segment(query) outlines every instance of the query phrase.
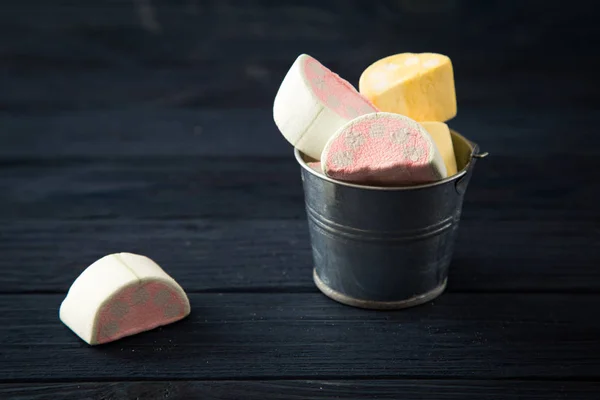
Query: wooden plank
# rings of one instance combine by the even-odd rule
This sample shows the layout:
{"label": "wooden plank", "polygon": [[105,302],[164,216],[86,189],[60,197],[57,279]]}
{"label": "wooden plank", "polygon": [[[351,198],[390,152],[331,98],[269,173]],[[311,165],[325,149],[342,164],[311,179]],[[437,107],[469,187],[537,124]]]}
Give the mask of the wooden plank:
{"label": "wooden plank", "polygon": [[[367,7],[361,1],[325,2],[316,0],[274,3],[212,0],[177,2],[158,1],[70,2],[50,5],[42,0],[2,4],[0,11],[0,59],[9,73],[1,82],[3,90],[0,94],[2,108],[15,112],[26,112],[116,107],[159,102],[220,107],[270,105],[278,83],[294,58],[303,51],[313,54],[354,83],[367,65],[381,57],[403,51],[436,51],[451,55],[455,63],[460,101],[475,104],[484,100],[497,105],[511,103],[527,106],[543,104],[582,105],[597,101],[582,75],[594,79],[598,60],[584,60],[585,43],[595,36],[592,2],[569,8],[533,3],[506,5],[480,5],[471,1],[437,1],[426,6],[424,2],[386,0]],[[547,63],[548,53],[561,54]]]}
{"label": "wooden plank", "polygon": [[377,377],[397,378],[542,379],[574,379],[591,381],[600,378],[597,356],[600,352],[600,320],[588,311],[600,308],[600,295],[476,295],[446,294],[432,303],[401,311],[374,312],[343,306],[319,294],[191,294],[192,313],[188,319],[169,326],[99,347],[89,348],[59,321],[57,313],[63,295],[0,295],[0,335],[3,345],[0,349],[0,382],[10,383],[19,380],[62,380],[211,379],[264,379],[283,378],[306,379],[343,379]]}
{"label": "wooden plank", "polygon": [[211,158],[179,157],[112,160],[106,161],[40,161],[8,163],[0,170],[0,189],[6,194],[0,201],[0,218],[145,218],[188,218],[196,216],[221,217],[267,218],[274,217],[303,218],[303,199],[299,168],[292,156],[286,159],[262,158]]}
{"label": "wooden plank", "polygon": [[[366,67],[380,58],[374,55],[365,60],[354,67],[356,50],[349,51],[333,60],[325,56],[327,50],[320,51],[320,46],[297,46],[291,46],[295,51],[286,58],[279,60],[257,60],[254,55],[246,61],[228,60],[203,60],[204,65],[193,68],[109,68],[99,67],[72,71],[68,63],[52,67],[53,62],[32,57],[25,62],[15,63],[15,70],[26,70],[37,64],[47,65],[47,70],[36,70],[34,76],[17,73],[0,76],[0,82],[5,90],[0,93],[0,112],[23,116],[54,113],[89,111],[101,109],[125,109],[137,107],[168,107],[199,110],[210,108],[226,109],[245,108],[269,108],[288,69],[299,54],[308,53],[357,87],[360,75]],[[468,60],[454,59],[459,114],[463,107],[486,105],[490,107],[504,107],[508,104],[530,110],[558,107],[562,109],[578,108],[597,109],[598,101],[585,83],[596,79],[593,75],[586,79],[578,75],[581,71],[546,74],[514,73],[507,75],[505,71],[493,70],[497,75],[481,77],[468,68]],[[382,57],[401,52],[395,47],[380,52]],[[507,81],[495,79],[498,75],[505,75]],[[423,51],[430,51],[431,46],[423,45]]]}
{"label": "wooden plank", "polygon": [[536,382],[512,380],[499,381],[463,380],[382,380],[305,380],[245,381],[159,381],[113,382],[38,383],[16,384],[0,384],[0,397],[5,398],[17,398],[24,400],[62,399],[60,400],[127,399],[162,400],[166,398],[186,398],[234,400],[244,399],[248,400],[287,399],[294,398],[307,400],[352,399],[386,399],[397,400],[400,393],[405,397],[417,398],[425,400],[479,400],[483,398],[488,400],[535,399],[543,400],[559,398],[574,398],[585,400],[596,400],[600,387],[598,382],[560,382],[550,381]]}
{"label": "wooden plank", "polygon": [[[91,157],[98,158],[132,156],[264,156],[292,157],[292,148],[274,125],[271,108],[226,110],[196,109],[181,109],[155,106],[118,109],[94,110],[44,114],[40,112],[28,115],[0,114],[0,125],[7,134],[0,136],[0,160],[31,159],[63,159],[67,157]],[[458,115],[447,124],[494,155],[507,155],[533,157],[563,154],[598,155],[600,151],[600,140],[594,130],[594,124],[598,117],[597,112],[570,108],[553,108],[541,110],[503,106],[493,107],[484,101],[485,107],[460,106]]]}
{"label": "wooden plank", "polygon": [[[0,163],[0,219],[8,220],[79,219],[102,218],[120,219],[221,218],[280,218],[305,219],[303,194],[299,168],[292,155],[285,158],[248,157],[244,158],[202,157],[159,157],[94,160],[74,159],[4,161]],[[477,165],[466,196],[463,218],[495,221],[517,219],[561,221],[598,219],[600,211],[595,201],[600,189],[596,176],[597,157],[563,154],[560,158],[545,156],[526,158],[497,155],[480,161]],[[561,167],[552,168],[559,159]]]}
{"label": "wooden plank", "polygon": [[[316,292],[311,275],[312,258],[306,221],[301,220],[201,220],[128,222],[118,221],[56,221],[3,223],[0,230],[0,270],[4,271],[0,284],[0,293],[66,292],[76,277],[91,263],[106,254],[123,251],[145,254],[158,262],[190,292],[258,292]],[[449,292],[515,292],[540,291],[597,293],[600,289],[600,253],[593,251],[598,235],[598,225],[593,221],[531,221],[525,220],[488,222],[469,219],[461,224],[449,277]]]}
{"label": "wooden plank", "polygon": [[0,150],[0,158],[7,159],[32,158],[99,157],[144,156],[291,156],[293,149],[278,131],[269,112],[265,110],[242,109],[226,111],[222,110],[183,110],[156,107],[143,109],[81,111],[56,114],[27,116],[0,116],[1,125],[11,134],[10,140],[4,140]]}
{"label": "wooden plank", "polygon": [[[24,37],[16,37],[3,43],[5,50],[26,49],[35,54],[44,54],[44,40],[50,43],[56,38],[64,39],[66,49],[56,45],[50,48],[58,57],[69,60],[79,49],[84,56],[94,55],[101,60],[112,57],[113,64],[125,65],[114,56],[150,63],[161,56],[179,66],[183,61],[200,64],[200,56],[227,57],[228,51],[217,46],[225,41],[233,48],[232,53],[247,56],[253,51],[241,45],[261,41],[276,48],[270,54],[267,46],[257,47],[258,57],[276,57],[280,51],[290,53],[282,43],[291,44],[301,42],[313,46],[323,41],[332,52],[338,48],[349,49],[353,45],[362,47],[367,43],[376,48],[398,46],[393,41],[411,39],[412,46],[432,45],[479,56],[470,60],[478,67],[484,63],[493,64],[487,56],[504,62],[503,66],[515,59],[530,59],[553,47],[571,55],[583,45],[575,42],[568,46],[561,42],[547,43],[561,37],[555,30],[562,24],[575,24],[574,18],[581,20],[577,30],[561,32],[565,40],[594,36],[595,30],[584,22],[594,22],[589,12],[593,6],[593,2],[583,2],[576,8],[566,9],[553,5],[539,9],[540,2],[500,5],[490,4],[480,5],[468,0],[438,1],[426,4],[416,1],[383,0],[366,8],[359,0],[344,1],[343,9],[338,2],[321,2],[317,0],[280,2],[276,3],[259,2],[247,3],[242,0],[171,2],[155,0],[149,2],[107,1],[99,3],[90,0],[61,2],[53,7],[42,0],[29,0],[24,2],[2,4],[0,18],[4,32],[23,33]],[[555,65],[541,64],[546,69],[574,68],[568,60],[557,58]],[[473,46],[465,46],[461,40],[470,40]],[[522,27],[522,20],[526,16],[528,25]],[[499,57],[500,52],[506,52],[504,60]],[[93,50],[86,49],[82,43],[87,43]],[[127,52],[127,48],[137,48],[135,52]],[[462,29],[455,29],[460,22]],[[41,31],[47,37],[39,37]],[[126,32],[128,37],[118,36]]]}

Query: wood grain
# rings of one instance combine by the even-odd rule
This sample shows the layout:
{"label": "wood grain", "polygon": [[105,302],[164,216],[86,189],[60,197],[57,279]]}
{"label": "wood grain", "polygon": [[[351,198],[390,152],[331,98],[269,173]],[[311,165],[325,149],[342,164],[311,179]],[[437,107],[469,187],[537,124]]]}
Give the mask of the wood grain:
{"label": "wood grain", "polygon": [[[0,137],[0,160],[91,158],[115,158],[131,156],[238,156],[283,157],[292,158],[292,147],[279,132],[273,120],[271,105],[269,107],[246,109],[191,109],[161,106],[97,109],[55,113],[37,112],[31,115],[0,114],[0,123],[4,131]],[[574,155],[600,155],[600,140],[595,130],[598,112],[592,109],[578,109],[573,106],[539,109],[530,107],[520,108],[505,104],[494,107],[484,102],[479,106],[459,106],[458,116],[447,122],[449,126],[478,144],[492,155],[509,155],[526,159],[568,153]]]}
{"label": "wood grain", "polygon": [[[154,259],[190,292],[316,292],[312,279],[312,258],[306,220],[224,220],[208,219],[173,221],[40,221],[4,223],[0,228],[0,270],[4,271],[0,284],[0,293],[66,292],[76,277],[95,260],[109,253],[127,251],[146,255]],[[600,254],[594,251],[598,228],[594,221],[537,221],[522,220],[489,222],[467,219],[461,225],[450,270],[448,292],[599,292],[600,288]]]}
{"label": "wood grain", "polygon": [[0,384],[0,397],[10,399],[17,398],[23,400],[93,400],[102,399],[119,400],[142,399],[146,400],[183,399],[262,400],[266,399],[281,400],[287,399],[326,400],[333,398],[346,400],[371,399],[384,399],[397,400],[399,396],[429,400],[505,400],[530,399],[549,400],[575,397],[582,400],[595,400],[600,387],[598,382],[506,381],[456,380],[383,380],[300,380],[252,381],[172,381],[108,382],[42,383],[10,384]]}
{"label": "wood grain", "polygon": [[[485,2],[470,0],[295,1],[193,0],[178,1],[156,0],[67,1],[25,0],[0,3],[0,380],[0,398],[5,399],[322,399],[397,399],[401,397],[429,399],[597,399],[600,386],[599,272],[597,159],[600,154],[600,137],[597,133],[599,55],[594,0],[578,1],[565,7],[556,2]],[[271,106],[282,78],[298,53],[311,54],[355,85],[365,66],[382,57],[404,51],[434,51],[449,55],[453,61],[459,108],[449,125],[492,154],[478,164],[468,190],[447,292],[434,302],[399,312],[371,312],[343,306],[318,293],[311,280],[311,260],[299,172],[290,147],[273,125]],[[190,292],[192,315],[182,322],[100,347],[89,348],[58,320],[58,307],[74,278],[95,259],[114,251],[133,251],[152,256]]]}
{"label": "wood grain", "polygon": [[[472,0],[441,0],[430,2],[411,0],[385,0],[367,4],[359,0],[250,2],[238,0],[182,1],[70,1],[50,4],[41,0],[6,2],[0,8],[0,64],[8,73],[1,77],[0,108],[15,113],[32,113],[155,104],[184,107],[252,107],[270,105],[279,83],[295,57],[302,52],[312,54],[356,85],[362,70],[381,57],[405,51],[434,51],[450,55],[455,63],[459,104],[516,104],[528,108],[551,104],[590,106],[599,102],[588,90],[598,81],[595,72],[599,64],[597,54],[588,51],[595,43],[594,2],[581,0],[570,8],[547,2],[480,3]],[[556,55],[548,62],[548,54]]]}
{"label": "wood grain", "polygon": [[[305,219],[303,197],[299,167],[292,156],[286,158],[244,157],[161,157],[91,160],[82,159],[5,161],[0,163],[0,219],[9,220],[20,219],[78,219],[101,218],[121,219],[222,218],[278,218]],[[597,157],[562,154],[560,168],[548,169],[558,161],[553,155],[528,158],[497,155],[483,160],[477,164],[465,199],[464,218],[493,221],[518,219],[544,221],[590,220],[600,216],[595,200],[600,191],[600,185],[595,178]]]}
{"label": "wood grain", "polygon": [[465,295],[448,293],[432,303],[398,312],[373,312],[343,306],[319,294],[191,294],[190,299],[193,310],[189,318],[172,325],[100,347],[89,348],[59,321],[57,313],[63,295],[0,295],[0,337],[4,338],[0,352],[0,381],[70,379],[96,380],[135,379],[248,379],[271,378],[320,379],[381,377],[404,378],[549,379],[600,379],[597,356],[600,352],[600,320],[578,310],[593,310],[600,307],[600,295]]}

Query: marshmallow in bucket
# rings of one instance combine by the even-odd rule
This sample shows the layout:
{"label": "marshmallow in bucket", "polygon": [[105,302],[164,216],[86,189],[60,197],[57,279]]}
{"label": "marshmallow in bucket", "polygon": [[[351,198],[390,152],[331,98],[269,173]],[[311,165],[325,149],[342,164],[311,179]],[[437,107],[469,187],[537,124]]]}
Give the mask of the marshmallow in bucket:
{"label": "marshmallow in bucket", "polygon": [[[451,137],[446,125],[436,125],[437,118],[425,123],[428,129],[412,118],[398,112],[382,111],[376,108],[370,100],[360,94],[350,84],[309,56],[302,54],[296,60],[283,80],[274,102],[274,120],[282,134],[296,148],[310,158],[309,167],[334,179],[354,183],[386,186],[419,184],[438,181],[456,173]],[[427,98],[436,95],[454,99],[453,84],[451,94],[446,90],[448,85],[439,84],[443,93],[422,93],[424,108],[415,112],[421,116],[431,116],[444,119],[453,113],[452,108],[439,111],[428,106],[437,104],[437,100]],[[430,76],[445,77],[444,59],[433,57],[436,63],[442,65],[441,74],[430,59],[425,60],[423,68],[431,70]],[[403,91],[396,88],[396,82],[390,82],[391,92],[396,97],[392,102],[407,104],[411,103],[410,98],[401,98]],[[364,81],[366,71],[361,77]],[[413,68],[421,68],[420,64]]]}
{"label": "marshmallow in bucket", "polygon": [[421,122],[420,125],[424,127],[434,140],[440,152],[444,162],[448,176],[451,176],[457,173],[457,165],[451,136],[449,128],[446,123],[434,121],[429,121],[427,122]]}
{"label": "marshmallow in bucket", "polygon": [[444,55],[435,53],[401,53],[380,59],[366,68],[360,76],[359,85],[359,91],[382,111],[397,113],[407,116],[417,121],[435,121],[444,122],[454,117],[457,112],[457,107],[454,82],[453,68],[450,58]]}
{"label": "marshmallow in bucket", "polygon": [[273,108],[273,116],[275,123],[288,142],[308,156],[318,160],[328,139],[344,124],[358,116],[378,111],[372,103],[364,97],[348,82],[327,68],[314,58],[302,53],[295,61],[285,76],[275,97]]}
{"label": "marshmallow in bucket", "polygon": [[443,158],[430,134],[418,122],[399,114],[380,112],[358,117],[344,125],[328,141],[322,154],[321,160],[323,172],[328,176],[338,180],[385,186],[432,182],[446,177],[447,173]]}

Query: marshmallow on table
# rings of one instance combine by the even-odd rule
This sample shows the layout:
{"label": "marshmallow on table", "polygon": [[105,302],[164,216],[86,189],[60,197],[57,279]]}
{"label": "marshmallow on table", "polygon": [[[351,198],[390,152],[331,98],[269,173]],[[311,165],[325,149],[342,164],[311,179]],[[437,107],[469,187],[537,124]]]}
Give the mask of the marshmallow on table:
{"label": "marshmallow on table", "polygon": [[433,139],[437,146],[437,147],[441,154],[447,171],[447,175],[451,176],[457,173],[457,165],[450,131],[446,123],[440,122],[421,122],[420,124],[426,129]]}
{"label": "marshmallow on table", "polygon": [[457,112],[457,108],[452,64],[450,58],[444,55],[433,53],[401,53],[381,59],[367,67],[360,76],[359,85],[360,92],[382,111],[397,113],[407,116],[417,121],[435,121],[444,122],[454,117]]}
{"label": "marshmallow on table", "polygon": [[165,272],[153,261],[145,256],[129,253],[117,253],[102,257],[84,270],[72,285],[60,308],[60,320],[83,340],[91,345],[102,344],[175,322],[190,314],[190,305],[186,294],[176,281]]}
{"label": "marshmallow on table", "polygon": [[338,180],[362,184],[385,185],[399,185],[425,183],[445,178],[447,174],[443,159],[434,141],[427,131],[417,122],[405,116],[393,113],[379,112],[358,117],[340,128],[330,139],[323,150],[321,161],[324,173],[328,176]]}
{"label": "marshmallow on table", "polygon": [[284,78],[276,95],[273,107],[273,115],[275,123],[288,142],[305,154],[315,159],[319,159],[323,148],[331,135],[339,128],[347,122],[360,115],[376,112],[378,110],[350,84],[309,55],[301,54],[294,62]]}

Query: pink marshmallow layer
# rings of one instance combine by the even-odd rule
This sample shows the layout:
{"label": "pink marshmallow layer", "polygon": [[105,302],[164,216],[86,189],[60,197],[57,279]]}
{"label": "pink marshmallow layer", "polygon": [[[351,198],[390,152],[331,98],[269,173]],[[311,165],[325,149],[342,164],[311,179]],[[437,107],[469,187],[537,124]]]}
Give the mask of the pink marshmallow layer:
{"label": "pink marshmallow layer", "polygon": [[432,182],[444,177],[444,165],[440,157],[435,157],[436,148],[432,139],[422,126],[408,117],[393,113],[379,112],[359,117],[351,121],[338,130],[329,140],[322,153],[321,162],[324,173],[329,177],[342,181],[371,185],[402,185]]}
{"label": "pink marshmallow layer", "polygon": [[100,308],[95,327],[95,333],[99,344],[115,341],[123,337],[132,335],[172,323],[185,317],[188,311],[188,303],[179,293],[163,282],[156,281],[140,285],[135,285],[124,288]]}
{"label": "pink marshmallow layer", "polygon": [[343,79],[337,74],[327,68],[311,56],[306,56],[303,66],[304,75],[312,92],[319,100],[324,105],[344,119],[350,120],[360,115],[376,112],[378,110],[367,98],[362,95],[347,81]]}

